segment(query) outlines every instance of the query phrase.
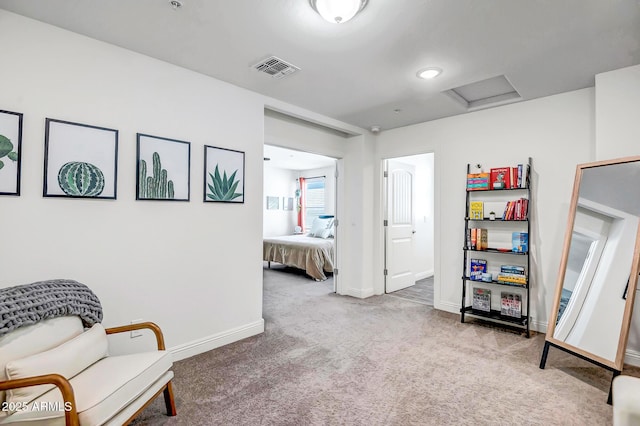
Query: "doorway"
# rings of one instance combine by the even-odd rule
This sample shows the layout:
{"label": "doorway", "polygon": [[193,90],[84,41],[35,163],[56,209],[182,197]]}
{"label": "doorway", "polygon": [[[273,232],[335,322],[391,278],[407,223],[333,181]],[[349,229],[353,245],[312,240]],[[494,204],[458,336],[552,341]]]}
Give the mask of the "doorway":
{"label": "doorway", "polygon": [[[338,160],[331,157],[265,144],[264,149],[264,173],[263,236],[265,247],[269,244],[272,249],[278,252],[278,259],[274,267],[307,276],[319,282],[329,278],[334,294],[338,288],[338,242],[336,229],[339,223],[337,219]],[[319,233],[313,230],[316,222],[329,224]],[[277,242],[271,241],[282,237],[287,241]],[[272,257],[271,251],[267,257]],[[267,265],[271,267],[271,261]]]}
{"label": "doorway", "polygon": [[433,306],[434,256],[434,153],[416,155],[384,159],[384,223],[385,293],[409,299]]}

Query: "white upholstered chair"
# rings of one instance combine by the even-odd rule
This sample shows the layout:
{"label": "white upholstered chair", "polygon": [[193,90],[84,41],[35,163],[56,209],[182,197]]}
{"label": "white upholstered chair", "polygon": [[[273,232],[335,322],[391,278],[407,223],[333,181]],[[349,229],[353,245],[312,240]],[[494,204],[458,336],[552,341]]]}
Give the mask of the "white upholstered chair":
{"label": "white upholstered chair", "polygon": [[[173,376],[171,354],[165,350],[163,336],[159,327],[152,323],[142,323],[104,329],[99,322],[86,330],[79,316],[64,316],[48,319],[14,330],[0,338],[0,424],[51,425],[120,425],[129,423],[156,397],[163,392],[168,416],[175,416],[176,412],[171,383]],[[158,349],[126,355],[109,356],[108,334],[148,329],[155,333]]]}

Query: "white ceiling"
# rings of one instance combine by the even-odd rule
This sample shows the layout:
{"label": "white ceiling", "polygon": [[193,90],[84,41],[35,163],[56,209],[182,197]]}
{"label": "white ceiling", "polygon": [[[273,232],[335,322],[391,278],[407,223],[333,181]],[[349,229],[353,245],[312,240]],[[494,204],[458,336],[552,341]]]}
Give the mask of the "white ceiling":
{"label": "white ceiling", "polygon": [[265,167],[272,167],[300,171],[335,166],[335,159],[328,157],[305,152],[299,151],[268,145],[264,145],[264,157],[270,159],[265,161]]}
{"label": "white ceiling", "polygon": [[[504,75],[525,100],[592,86],[595,74],[640,63],[640,0],[371,0],[363,11],[350,22],[339,25],[324,22],[305,0],[184,0],[185,6],[175,12],[165,0],[0,0],[0,7],[30,17],[206,74],[354,125],[369,128],[374,124],[386,129],[463,113],[467,110],[443,92],[452,88],[493,77]],[[269,55],[275,55],[301,68],[299,72],[278,80],[253,70],[250,66]],[[445,72],[434,80],[427,81],[416,78],[416,71],[429,66],[441,67]]]}

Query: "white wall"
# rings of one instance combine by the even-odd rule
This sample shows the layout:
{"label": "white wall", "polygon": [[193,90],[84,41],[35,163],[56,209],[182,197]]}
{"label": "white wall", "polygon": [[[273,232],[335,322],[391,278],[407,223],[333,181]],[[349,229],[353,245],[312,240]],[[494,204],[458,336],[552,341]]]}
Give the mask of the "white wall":
{"label": "white wall", "polygon": [[[464,232],[465,176],[467,163],[480,163],[487,167],[514,165],[525,161],[529,156],[533,158],[533,187],[531,251],[532,309],[533,327],[542,330],[546,328],[556,280],[576,164],[590,160],[595,137],[593,129],[594,114],[593,89],[585,89],[563,94],[423,123],[383,132],[377,139],[376,175],[380,176],[381,159],[426,152],[435,152],[435,308],[459,313],[461,292],[462,244]],[[382,254],[382,226],[375,226],[375,255],[381,264]],[[376,204],[381,205],[381,178],[376,178]],[[376,273],[376,294],[383,291],[382,274]]]}
{"label": "white wall", "polygon": [[628,156],[640,155],[640,121],[638,117],[638,107],[640,103],[640,64],[596,75],[595,103],[596,111],[595,124],[596,130],[595,159],[604,160]]}
{"label": "white wall", "polygon": [[[292,170],[272,167],[265,163],[264,170],[264,194],[262,199],[263,209],[263,219],[264,223],[263,232],[264,237],[280,236],[293,234],[297,221],[297,211],[295,208],[295,201],[296,179],[298,173]],[[279,209],[275,210],[267,210],[266,196],[275,196],[279,198]],[[294,210],[283,210],[283,197],[287,198],[294,197]]]}
{"label": "white wall", "polygon": [[[263,120],[265,97],[154,59],[0,10],[0,32],[3,60],[14,65],[0,67],[0,108],[24,113],[22,192],[21,197],[0,197],[0,215],[7,226],[2,230],[0,287],[53,278],[72,278],[89,285],[103,302],[105,325],[126,324],[135,319],[153,320],[163,328],[168,347],[175,349],[178,358],[263,331],[261,250],[262,216]],[[119,129],[118,200],[51,199],[42,197],[44,121],[48,117]],[[191,141],[191,202],[135,201],[136,132]],[[203,148],[205,144],[245,151],[245,204],[203,203]],[[135,344],[143,339],[128,340]]]}

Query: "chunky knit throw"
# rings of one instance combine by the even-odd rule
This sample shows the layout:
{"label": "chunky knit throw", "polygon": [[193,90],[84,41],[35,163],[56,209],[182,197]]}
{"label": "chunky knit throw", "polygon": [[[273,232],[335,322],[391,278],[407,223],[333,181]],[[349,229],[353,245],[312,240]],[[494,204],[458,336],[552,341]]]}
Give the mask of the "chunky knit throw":
{"label": "chunky knit throw", "polygon": [[20,327],[34,324],[45,319],[63,316],[79,316],[82,320],[85,327],[89,327],[102,321],[103,316],[102,309],[99,299],[87,286],[76,281],[63,279],[55,279],[0,289],[0,337]]}

